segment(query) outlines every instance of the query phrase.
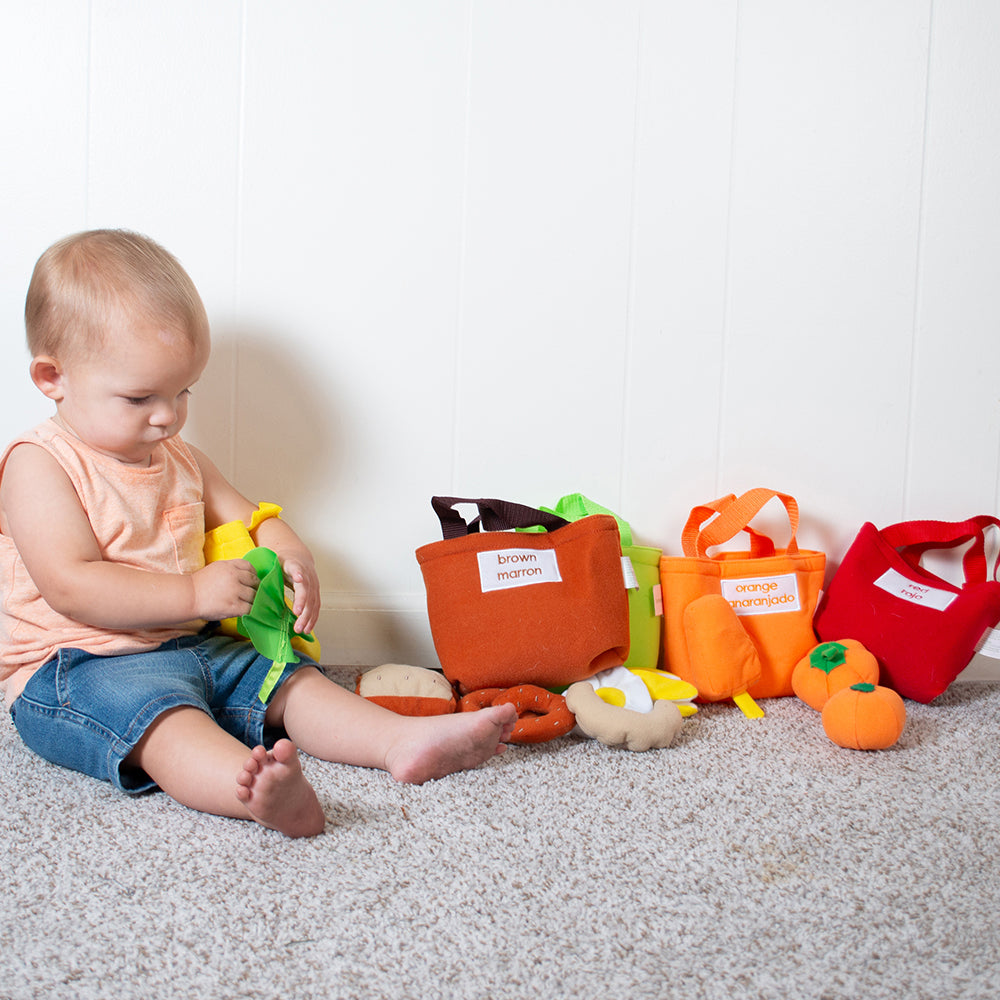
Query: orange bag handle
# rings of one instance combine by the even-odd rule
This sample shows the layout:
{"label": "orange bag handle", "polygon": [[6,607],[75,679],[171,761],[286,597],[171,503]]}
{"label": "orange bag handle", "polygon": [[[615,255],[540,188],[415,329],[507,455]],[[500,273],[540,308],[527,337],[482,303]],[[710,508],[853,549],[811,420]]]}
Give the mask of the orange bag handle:
{"label": "orange bag handle", "polygon": [[770,537],[749,527],[749,523],[771,499],[781,499],[789,519],[791,534],[786,550],[790,555],[798,552],[796,537],[799,519],[799,510],[796,500],[789,495],[765,488],[754,488],[737,497],[733,494],[699,505],[692,510],[682,534],[682,547],[685,556],[705,558],[709,548],[725,543],[741,531],[746,531],[751,537],[751,558],[765,558],[774,554],[774,545]]}
{"label": "orange bag handle", "polygon": [[[686,556],[693,556],[697,551],[697,542],[701,525],[713,515],[724,510],[737,499],[734,493],[716,500],[707,502],[694,508],[691,512],[682,534],[682,547]],[[769,537],[758,532],[746,525],[743,529],[751,536],[751,556],[755,558],[769,557],[775,553],[773,543]]]}

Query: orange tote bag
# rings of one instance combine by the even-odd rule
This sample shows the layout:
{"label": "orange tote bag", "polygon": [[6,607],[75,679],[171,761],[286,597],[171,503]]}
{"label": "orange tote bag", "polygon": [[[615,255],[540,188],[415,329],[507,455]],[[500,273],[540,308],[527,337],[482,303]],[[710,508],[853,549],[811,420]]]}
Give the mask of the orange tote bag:
{"label": "orange tote bag", "polygon": [[[547,688],[562,687],[624,662],[629,653],[629,617],[618,524],[612,515],[592,515],[571,523],[553,514],[501,500],[433,497],[431,502],[441,522],[444,538],[415,550],[425,584],[428,614],[433,641],[446,678],[464,694],[478,689],[532,684]],[[455,505],[476,504],[480,516],[467,524]],[[510,529],[544,526],[543,533],[514,532]]]}
{"label": "orange tote bag", "polygon": [[[800,510],[793,496],[758,487],[738,497],[732,494],[693,508],[682,534],[683,556],[662,556],[660,563],[666,668],[695,686],[704,702],[734,698],[746,714],[762,715],[750,699],[792,695],[791,675],[795,665],[817,642],[811,623],[823,584],[826,554],[798,548],[796,537]],[[776,548],[770,537],[751,527],[749,522],[775,497],[783,504],[790,524],[790,537],[786,548]],[[749,551],[722,551],[710,556],[709,550],[729,541],[742,531],[749,533]]]}

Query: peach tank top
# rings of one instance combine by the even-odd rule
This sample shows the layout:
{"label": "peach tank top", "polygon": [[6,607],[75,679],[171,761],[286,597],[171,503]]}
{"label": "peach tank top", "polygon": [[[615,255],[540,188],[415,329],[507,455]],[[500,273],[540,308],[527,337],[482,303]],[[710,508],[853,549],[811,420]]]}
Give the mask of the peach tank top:
{"label": "peach tank top", "polygon": [[[197,459],[178,436],[158,445],[148,468],[133,467],[98,453],[60,427],[54,420],[49,420],[13,441],[0,458],[0,478],[12,449],[27,443],[42,447],[56,459],[72,481],[105,559],[154,572],[191,573],[203,567],[204,523],[203,482]],[[31,580],[11,538],[0,533],[0,687],[9,708],[32,674],[61,648],[74,647],[105,656],[150,650],[170,639],[199,632],[204,622],[193,622],[174,627],[127,630],[107,630],[76,622],[49,607]]]}

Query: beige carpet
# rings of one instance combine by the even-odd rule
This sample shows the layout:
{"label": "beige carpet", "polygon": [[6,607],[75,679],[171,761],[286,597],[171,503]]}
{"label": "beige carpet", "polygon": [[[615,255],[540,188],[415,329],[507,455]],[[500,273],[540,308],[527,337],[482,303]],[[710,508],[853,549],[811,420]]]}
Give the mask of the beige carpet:
{"label": "beige carpet", "polygon": [[[56,769],[24,750],[5,712],[0,717],[0,820],[4,881],[0,997],[117,1000],[276,998],[713,998],[952,1000],[1000,996],[1000,687],[963,683],[930,706],[911,704],[903,740],[889,751],[867,754],[838,749],[825,738],[815,713],[794,699],[766,702],[767,718],[749,723],[731,706],[705,707],[671,749],[634,755],[574,737],[510,752],[481,769],[420,787],[397,786],[384,774],[306,761],[329,814],[328,830],[318,839],[293,842],[249,824],[197,815],[156,794],[133,801],[94,781]],[[353,670],[334,673],[349,684]]]}

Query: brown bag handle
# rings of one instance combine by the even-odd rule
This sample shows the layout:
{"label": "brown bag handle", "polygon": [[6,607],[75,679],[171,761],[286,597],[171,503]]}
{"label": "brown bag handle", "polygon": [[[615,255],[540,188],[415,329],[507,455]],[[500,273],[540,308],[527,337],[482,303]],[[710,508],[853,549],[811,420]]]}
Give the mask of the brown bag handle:
{"label": "brown bag handle", "polygon": [[[570,522],[558,515],[508,501],[489,498],[476,499],[434,496],[430,499],[432,506],[440,521],[444,539],[462,537],[468,534],[478,532],[481,524],[488,531],[504,531],[519,528],[541,527],[549,532],[565,526]],[[479,516],[468,523],[454,506],[462,503],[475,505],[479,511]]]}
{"label": "brown bag handle", "polygon": [[786,550],[790,555],[798,552],[796,537],[799,518],[799,510],[796,500],[789,495],[765,488],[754,488],[737,497],[733,494],[700,505],[692,510],[682,534],[682,547],[685,556],[705,558],[709,548],[725,543],[741,531],[746,531],[751,537],[751,557],[764,558],[774,555],[775,547],[770,537],[751,528],[749,523],[771,499],[777,498],[781,500],[788,515],[791,532]]}

